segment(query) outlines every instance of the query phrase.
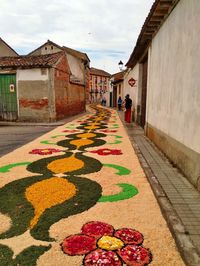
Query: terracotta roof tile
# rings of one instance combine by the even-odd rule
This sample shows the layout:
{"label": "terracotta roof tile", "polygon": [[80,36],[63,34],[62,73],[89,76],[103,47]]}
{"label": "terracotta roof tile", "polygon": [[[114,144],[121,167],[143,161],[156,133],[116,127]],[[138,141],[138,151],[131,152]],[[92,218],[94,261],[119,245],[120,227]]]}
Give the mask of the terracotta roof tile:
{"label": "terracotta roof tile", "polygon": [[90,74],[92,75],[96,75],[110,77],[111,75],[111,74],[103,70],[94,68],[92,68],[94,67],[90,68]]}
{"label": "terracotta roof tile", "polygon": [[63,52],[59,52],[57,53],[44,55],[36,56],[27,56],[9,57],[0,57],[0,68],[12,67],[15,68],[25,68],[44,67],[50,67],[54,65],[58,60],[60,57],[64,55],[64,53]]}

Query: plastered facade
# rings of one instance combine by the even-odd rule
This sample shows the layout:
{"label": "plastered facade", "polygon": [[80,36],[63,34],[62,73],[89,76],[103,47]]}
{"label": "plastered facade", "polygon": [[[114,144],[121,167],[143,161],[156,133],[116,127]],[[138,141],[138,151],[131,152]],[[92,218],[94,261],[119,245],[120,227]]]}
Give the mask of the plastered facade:
{"label": "plastered facade", "polygon": [[[200,163],[200,95],[199,91],[200,77],[199,73],[200,63],[198,59],[200,55],[200,48],[199,44],[200,28],[200,1],[196,0],[191,1],[185,0],[181,0],[164,23],[152,41],[151,47],[149,49],[147,103],[146,117],[147,127],[147,133],[154,142],[157,138],[157,143],[177,165],[179,165],[190,178],[195,186],[200,175],[200,167],[197,167]],[[162,147],[164,142],[162,140],[167,143]],[[159,139],[155,136],[160,135]],[[193,155],[187,156],[193,152]]]}

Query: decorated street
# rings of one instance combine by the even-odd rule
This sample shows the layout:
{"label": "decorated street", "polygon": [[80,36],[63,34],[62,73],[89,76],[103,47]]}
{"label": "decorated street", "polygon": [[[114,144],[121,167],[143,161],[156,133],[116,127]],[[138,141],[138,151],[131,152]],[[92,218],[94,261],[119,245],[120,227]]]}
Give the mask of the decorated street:
{"label": "decorated street", "polygon": [[116,111],[112,109],[91,105],[89,114],[81,116],[69,123],[58,127],[29,143],[2,157],[0,165],[0,266],[7,266],[47,266],[115,266],[126,265],[135,266],[150,265],[181,266],[185,265],[181,258],[146,177],[122,123]]}

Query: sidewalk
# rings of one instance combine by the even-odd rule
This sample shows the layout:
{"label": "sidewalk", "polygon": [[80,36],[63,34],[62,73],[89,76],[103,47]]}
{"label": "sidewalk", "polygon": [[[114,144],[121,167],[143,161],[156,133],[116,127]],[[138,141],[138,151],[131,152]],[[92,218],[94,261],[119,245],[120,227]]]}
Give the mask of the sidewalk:
{"label": "sidewalk", "polygon": [[118,112],[118,113],[123,124],[126,129],[133,146],[137,154],[159,204],[162,212],[166,220],[180,252],[185,262],[189,266],[200,266],[200,194],[175,167],[173,167],[167,159],[154,145],[144,134],[143,129],[133,123],[127,124],[123,118],[124,112]]}

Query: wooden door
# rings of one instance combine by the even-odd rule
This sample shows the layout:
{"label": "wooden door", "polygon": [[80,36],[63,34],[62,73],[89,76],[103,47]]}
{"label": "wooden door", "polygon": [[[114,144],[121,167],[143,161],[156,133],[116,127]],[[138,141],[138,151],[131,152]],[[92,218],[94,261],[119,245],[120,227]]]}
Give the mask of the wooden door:
{"label": "wooden door", "polygon": [[0,74],[0,120],[7,121],[13,121],[17,120],[18,116],[17,103],[16,84],[16,75],[14,74]]}

